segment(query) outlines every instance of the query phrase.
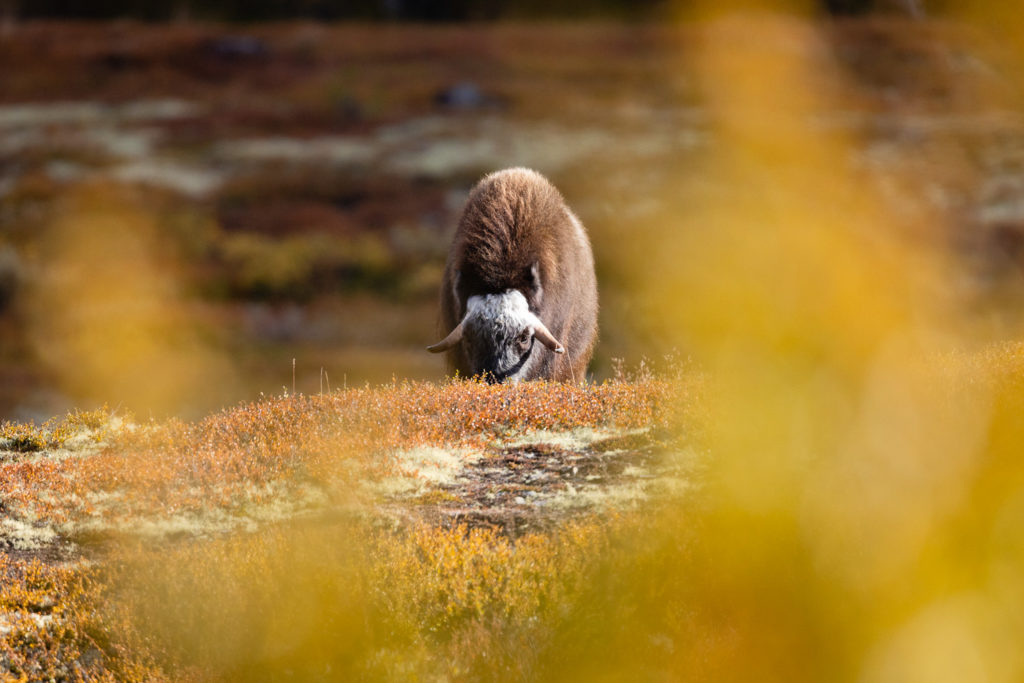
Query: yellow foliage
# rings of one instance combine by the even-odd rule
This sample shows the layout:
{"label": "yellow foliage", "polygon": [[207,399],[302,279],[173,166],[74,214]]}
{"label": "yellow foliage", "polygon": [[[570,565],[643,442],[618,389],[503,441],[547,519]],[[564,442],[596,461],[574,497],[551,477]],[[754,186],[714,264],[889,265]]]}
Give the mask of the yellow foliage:
{"label": "yellow foliage", "polygon": [[231,380],[231,369],[204,344],[183,308],[173,253],[160,241],[154,218],[141,208],[129,192],[101,184],[87,185],[68,194],[47,233],[45,242],[46,268],[32,294],[31,343],[65,388],[80,397],[144,408],[161,415],[188,405],[188,396]]}

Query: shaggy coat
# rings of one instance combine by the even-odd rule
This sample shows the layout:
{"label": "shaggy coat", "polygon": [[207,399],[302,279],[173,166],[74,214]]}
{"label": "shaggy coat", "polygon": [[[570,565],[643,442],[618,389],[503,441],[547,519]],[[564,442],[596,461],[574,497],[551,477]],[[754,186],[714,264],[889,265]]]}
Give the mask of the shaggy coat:
{"label": "shaggy coat", "polygon": [[[440,295],[442,334],[448,334],[467,318],[467,305],[497,299],[496,294],[522,307],[522,300],[511,289],[521,293],[530,312],[550,331],[548,347],[531,341],[515,372],[507,375],[511,379],[583,380],[597,337],[598,298],[592,250],[584,227],[566,205],[558,190],[542,174],[523,168],[513,168],[488,175],[473,188],[460,218],[447,261]],[[482,372],[480,355],[466,339],[448,349],[448,369],[466,377]],[[564,347],[565,353],[558,352],[557,341]]]}

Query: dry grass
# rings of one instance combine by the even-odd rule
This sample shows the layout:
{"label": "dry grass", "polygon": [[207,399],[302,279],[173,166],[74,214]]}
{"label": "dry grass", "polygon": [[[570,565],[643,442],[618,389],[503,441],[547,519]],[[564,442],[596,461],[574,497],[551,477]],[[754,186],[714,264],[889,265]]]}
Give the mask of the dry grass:
{"label": "dry grass", "polygon": [[162,674],[140,651],[129,651],[124,644],[124,634],[131,629],[122,615],[96,609],[105,601],[108,590],[94,569],[80,566],[68,567],[47,565],[36,561],[20,561],[0,553],[0,670],[5,680],[18,681],[43,680],[78,681],[135,681],[158,680]]}
{"label": "dry grass", "polygon": [[148,555],[132,564],[125,575],[135,578],[123,599],[160,644],[169,644],[165,661],[173,671],[181,664],[196,666],[216,680],[271,680],[287,672],[304,679],[346,680],[355,677],[391,679],[413,676],[442,677],[463,680],[493,676],[518,678],[530,675],[544,654],[546,638],[585,586],[590,556],[608,548],[607,525],[571,525],[554,535],[529,535],[514,542],[492,531],[422,527],[382,531],[351,523],[338,523],[318,528],[293,528],[184,548],[157,558]]}
{"label": "dry grass", "polygon": [[75,439],[79,445],[90,442],[99,443],[111,434],[117,423],[108,407],[93,411],[75,411],[60,419],[54,418],[41,425],[6,421],[0,424],[0,450],[21,453],[30,453],[47,449],[63,449],[71,439]]}
{"label": "dry grass", "polygon": [[[406,383],[313,396],[281,397],[241,406],[193,423],[174,421],[139,425],[104,412],[73,415],[38,426],[4,423],[7,454],[0,466],[4,518],[75,531],[78,543],[94,544],[100,527],[108,540],[92,563],[51,564],[5,556],[4,621],[0,633],[0,660],[10,675],[95,680],[181,679],[181,671],[203,680],[272,679],[287,671],[336,680],[352,675],[392,678],[415,672],[462,678],[483,675],[496,665],[527,676],[542,653],[539,645],[582,588],[593,553],[609,544],[609,520],[569,522],[553,533],[512,538],[492,529],[438,528],[417,523],[379,526],[369,483],[398,474],[415,477],[400,452],[422,446],[464,448],[581,428],[677,430],[697,413],[699,381],[648,379],[591,385],[534,384],[503,386],[457,381],[442,385]],[[257,532],[223,536],[217,519],[250,514],[253,508],[299,497],[303,486],[315,486],[329,495],[316,503],[336,512],[318,522],[262,523]],[[151,541],[145,526],[165,528],[161,538],[207,538],[173,545]],[[172,522],[190,515],[195,525],[185,528]]]}
{"label": "dry grass", "polygon": [[[475,382],[453,382],[442,387],[425,383],[403,383],[377,388],[351,389],[330,394],[269,399],[227,410],[192,424],[174,420],[108,430],[109,437],[100,451],[62,459],[14,457],[0,465],[0,478],[8,512],[30,519],[42,518],[69,525],[102,517],[137,519],[144,516],[202,512],[212,506],[225,511],[269,503],[282,495],[279,485],[291,492],[303,483],[312,483],[342,497],[356,495],[359,483],[395,474],[396,463],[388,454],[416,446],[481,446],[505,434],[528,430],[604,425],[629,428],[665,423],[673,417],[664,400],[671,390],[669,383],[653,380],[638,384],[615,382],[599,385],[569,385],[537,383],[515,387],[494,387]],[[39,427],[7,424],[3,428],[23,451],[62,444],[78,418]]]}
{"label": "dry grass", "polygon": [[35,680],[272,680],[287,674],[305,679],[345,680],[353,676],[391,679],[414,675],[437,675],[465,680],[501,671],[514,677],[529,674],[543,651],[542,642],[583,586],[589,556],[608,546],[606,532],[596,525],[572,526],[553,536],[529,536],[515,543],[486,530],[415,528],[395,533],[352,522],[319,528],[293,527],[172,548],[120,550],[104,567],[55,567],[0,558],[4,581],[0,594],[0,662],[7,675]]}

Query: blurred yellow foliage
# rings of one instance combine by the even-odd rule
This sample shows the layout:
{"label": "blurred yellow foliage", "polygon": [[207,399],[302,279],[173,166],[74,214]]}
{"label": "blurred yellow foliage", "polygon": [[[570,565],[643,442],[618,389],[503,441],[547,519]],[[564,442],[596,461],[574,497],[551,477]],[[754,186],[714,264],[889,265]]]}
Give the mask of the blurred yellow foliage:
{"label": "blurred yellow foliage", "polygon": [[[760,14],[728,14],[719,3],[706,3],[704,41],[692,51],[719,145],[696,172],[715,174],[736,191],[704,198],[688,215],[664,217],[652,281],[641,284],[671,333],[688,342],[713,380],[710,401],[712,456],[708,508],[699,518],[669,514],[663,521],[665,538],[650,540],[682,576],[667,581],[639,559],[624,570],[639,585],[661,583],[661,603],[685,613],[686,629],[663,631],[676,650],[660,660],[670,678],[706,680],[836,680],[907,681],[1020,680],[1024,570],[1018,555],[991,549],[993,543],[1019,547],[1024,527],[1013,527],[1023,497],[1021,347],[1011,344],[979,355],[968,313],[959,311],[949,283],[958,280],[943,243],[909,239],[870,187],[849,173],[850,141],[822,124],[825,112],[841,109],[821,82],[841,82],[811,18],[785,3],[764,3]],[[658,619],[669,617],[639,591],[616,597],[611,583],[599,587],[601,635],[585,651],[602,653],[596,669],[623,672],[646,666],[614,620],[631,601],[654,610],[655,621],[638,620],[633,626],[648,633]],[[693,553],[676,551],[667,543],[670,533],[695,524],[701,528]],[[910,235],[939,235],[925,226]]]}
{"label": "blurred yellow foliage", "polygon": [[154,220],[125,189],[91,183],[68,194],[43,243],[46,266],[35,289],[32,309],[31,334],[34,346],[64,388],[79,400],[115,403],[160,414],[175,412],[189,405],[191,395],[218,389],[221,384],[232,380],[230,367],[205,343],[185,308],[174,256],[161,242]]}

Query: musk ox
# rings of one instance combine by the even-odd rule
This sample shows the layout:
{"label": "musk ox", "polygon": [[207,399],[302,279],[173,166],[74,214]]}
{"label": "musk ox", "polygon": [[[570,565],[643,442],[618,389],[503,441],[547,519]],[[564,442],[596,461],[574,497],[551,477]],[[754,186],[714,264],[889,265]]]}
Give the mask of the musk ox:
{"label": "musk ox", "polygon": [[448,336],[427,349],[435,353],[447,351],[449,371],[465,376],[480,375],[492,382],[539,379],[582,381],[596,341],[598,300],[592,251],[585,229],[552,184],[538,172],[515,167],[488,175],[473,188],[459,221],[447,261],[440,293],[442,333]]}

